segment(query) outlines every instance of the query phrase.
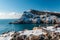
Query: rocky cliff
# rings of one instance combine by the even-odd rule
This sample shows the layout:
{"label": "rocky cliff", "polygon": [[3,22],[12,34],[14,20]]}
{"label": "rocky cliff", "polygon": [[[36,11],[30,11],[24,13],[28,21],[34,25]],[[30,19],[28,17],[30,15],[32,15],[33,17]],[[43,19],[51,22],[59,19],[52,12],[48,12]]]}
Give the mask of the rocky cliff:
{"label": "rocky cliff", "polygon": [[25,23],[55,23],[57,18],[58,17],[54,16],[55,14],[51,12],[45,12],[34,10],[30,10],[28,11],[24,11],[24,12],[21,18],[18,20],[14,22],[10,22],[11,25],[12,23],[14,24],[18,23],[16,24]]}

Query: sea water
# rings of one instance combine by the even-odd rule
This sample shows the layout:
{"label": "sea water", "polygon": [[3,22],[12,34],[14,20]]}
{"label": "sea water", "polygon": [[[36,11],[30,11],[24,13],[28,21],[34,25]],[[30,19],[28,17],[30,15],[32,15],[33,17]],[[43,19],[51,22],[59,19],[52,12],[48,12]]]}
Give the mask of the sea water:
{"label": "sea water", "polygon": [[0,34],[5,33],[3,32],[14,31],[20,31],[26,29],[32,30],[31,29],[35,26],[32,24],[9,24],[9,22],[13,22],[17,20],[18,19],[0,19]]}
{"label": "sea water", "polygon": [[9,22],[13,22],[17,20],[18,19],[0,19],[0,34],[5,33],[3,32],[14,31],[21,31],[26,29],[31,30],[34,28],[32,27],[39,27],[37,26],[42,25],[46,26],[43,24],[9,24]]}

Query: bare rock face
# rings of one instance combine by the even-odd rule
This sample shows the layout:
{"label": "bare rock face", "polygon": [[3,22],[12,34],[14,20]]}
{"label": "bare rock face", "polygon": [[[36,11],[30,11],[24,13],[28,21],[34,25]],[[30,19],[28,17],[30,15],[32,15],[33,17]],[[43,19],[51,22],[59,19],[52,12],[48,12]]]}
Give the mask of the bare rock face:
{"label": "bare rock face", "polygon": [[[34,24],[38,23],[36,24],[45,23],[50,23],[54,22],[52,23],[56,22],[56,18],[58,17],[54,16],[56,17],[50,15],[46,15],[46,13],[49,14],[49,12],[44,12],[35,10],[31,10],[29,11],[25,11],[20,19],[14,22],[10,22],[9,24],[21,24],[26,23],[24,24],[29,23],[36,23]],[[54,17],[55,19],[53,19]],[[52,13],[51,12],[51,14],[52,14]],[[42,17],[41,18],[41,16],[42,16]]]}

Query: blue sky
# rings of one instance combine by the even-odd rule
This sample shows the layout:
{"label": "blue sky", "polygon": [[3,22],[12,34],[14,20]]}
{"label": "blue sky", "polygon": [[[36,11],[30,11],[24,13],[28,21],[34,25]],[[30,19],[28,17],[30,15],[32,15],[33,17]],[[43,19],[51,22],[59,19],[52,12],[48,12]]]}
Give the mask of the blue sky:
{"label": "blue sky", "polygon": [[40,10],[44,10],[55,11],[60,12],[60,0],[0,0],[0,12],[22,12],[26,10],[33,9]]}

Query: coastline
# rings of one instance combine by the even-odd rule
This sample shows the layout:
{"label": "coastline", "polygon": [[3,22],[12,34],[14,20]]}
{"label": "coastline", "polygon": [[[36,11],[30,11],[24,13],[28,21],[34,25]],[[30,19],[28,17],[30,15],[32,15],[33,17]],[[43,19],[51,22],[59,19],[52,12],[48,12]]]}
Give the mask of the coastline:
{"label": "coastline", "polygon": [[[0,40],[6,40],[4,39],[9,40],[26,40],[24,39],[29,40],[40,40],[41,38],[41,37],[44,39],[47,39],[48,37],[49,40],[48,36],[52,37],[50,38],[51,40],[55,39],[55,37],[59,37],[60,35],[60,27],[57,27],[57,29],[54,27],[58,25],[56,25],[54,26],[42,27],[38,26],[40,27],[35,27],[31,30],[27,30],[27,29],[22,31],[14,32],[15,31],[11,32],[5,33],[1,35],[0,36]],[[42,36],[43,36],[44,36],[43,38]],[[53,35],[54,35],[54,36],[53,37]],[[58,35],[59,36],[57,36],[57,35]],[[58,38],[58,39],[59,39],[60,38]],[[47,37],[47,38],[46,38],[46,37]]]}

